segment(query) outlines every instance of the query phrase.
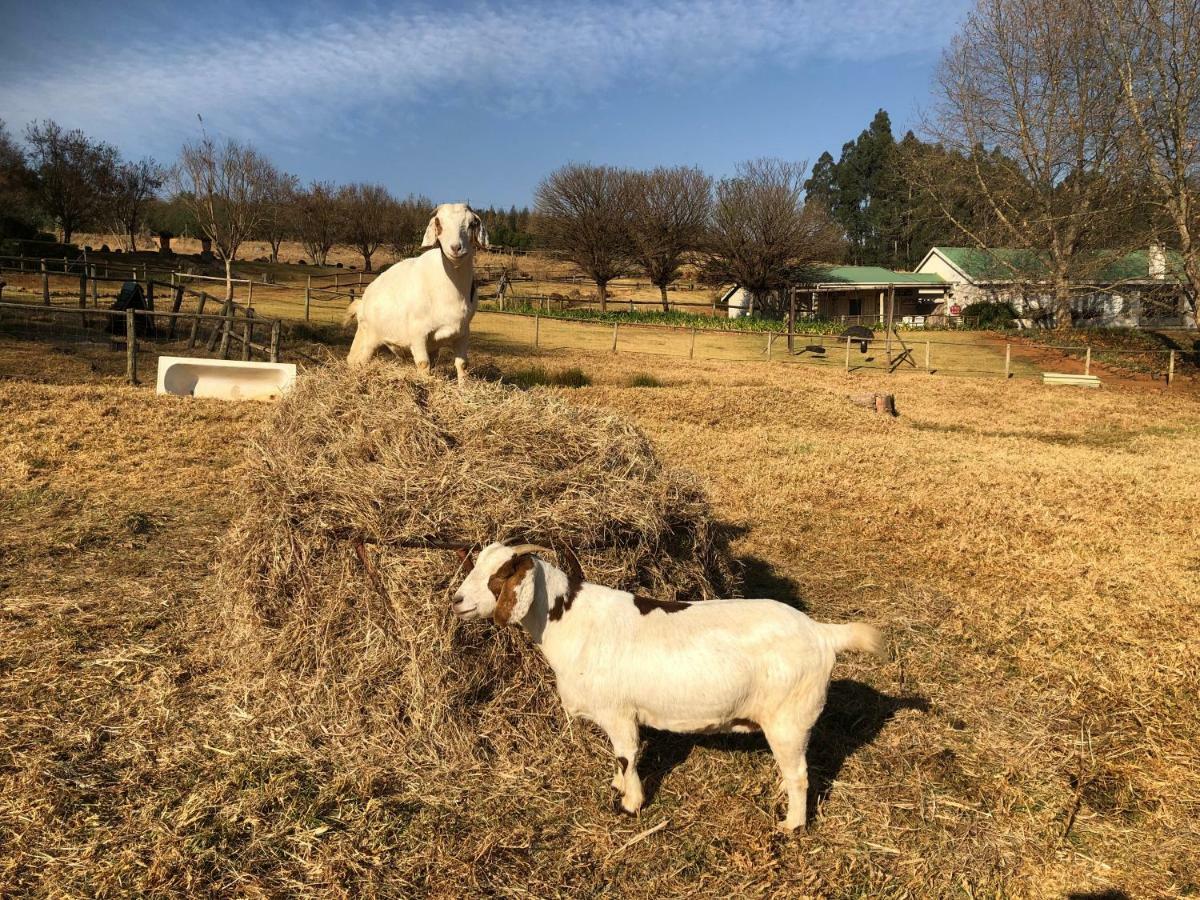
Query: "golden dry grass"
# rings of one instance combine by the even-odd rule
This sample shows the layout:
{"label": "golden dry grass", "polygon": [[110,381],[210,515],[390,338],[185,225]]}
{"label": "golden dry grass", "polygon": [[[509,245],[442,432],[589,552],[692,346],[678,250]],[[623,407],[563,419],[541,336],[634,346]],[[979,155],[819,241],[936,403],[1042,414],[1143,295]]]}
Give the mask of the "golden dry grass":
{"label": "golden dry grass", "polygon": [[[1200,891],[1200,766],[1194,744],[1200,721],[1200,481],[1200,405],[1194,392],[1119,387],[1087,392],[1026,382],[852,375],[830,370],[572,351],[539,354],[546,367],[582,366],[596,385],[557,393],[569,403],[621,413],[646,431],[662,459],[686,463],[710,492],[716,517],[737,531],[731,547],[746,567],[746,591],[791,600],[822,620],[870,619],[888,633],[891,662],[844,661],[811,747],[817,812],[810,832],[788,839],[772,831],[782,803],[771,757],[757,740],[648,736],[643,771],[655,789],[639,822],[615,818],[608,808],[609,751],[587,725],[561,723],[563,739],[511,749],[486,791],[442,768],[389,765],[386,745],[366,763],[337,753],[337,734],[272,721],[209,646],[223,602],[206,576],[221,533],[241,511],[230,487],[262,408],[166,398],[115,383],[37,385],[35,355],[24,346],[0,355],[0,503],[0,893],[99,896],[142,894],[332,895],[897,896],[1188,896]],[[848,393],[894,390],[902,417],[886,421],[846,402]],[[529,365],[527,349],[495,350],[501,369]],[[636,373],[653,373],[666,387],[625,387]],[[665,828],[622,850],[629,838],[665,821]],[[58,378],[66,366],[51,358],[43,369]],[[545,697],[550,686],[535,679],[524,687]],[[482,625],[479,642],[502,640]]]}

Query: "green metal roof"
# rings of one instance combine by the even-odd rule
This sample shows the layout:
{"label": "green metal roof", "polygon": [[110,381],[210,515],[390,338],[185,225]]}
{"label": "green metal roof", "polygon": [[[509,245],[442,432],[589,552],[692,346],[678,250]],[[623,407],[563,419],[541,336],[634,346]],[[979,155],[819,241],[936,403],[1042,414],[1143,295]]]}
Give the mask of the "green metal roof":
{"label": "green metal roof", "polygon": [[939,286],[947,284],[940,276],[930,273],[918,273],[898,272],[881,267],[869,266],[836,266],[815,270],[812,276],[814,283],[879,284],[925,284]]}
{"label": "green metal roof", "polygon": [[[1135,251],[1108,264],[1096,275],[1096,280],[1109,283],[1133,280],[1142,281],[1153,280],[1149,274],[1149,251]],[[1176,251],[1169,250],[1165,252],[1167,277],[1173,280],[1181,280],[1184,276],[1183,257]]]}
{"label": "green metal roof", "polygon": [[1024,249],[997,248],[985,250],[966,247],[935,247],[936,250],[974,281],[1006,281],[1043,278],[1047,276],[1046,253]]}
{"label": "green metal roof", "polygon": [[[1035,250],[1004,248],[981,249],[962,247],[934,247],[973,281],[1043,280],[1049,277],[1048,252]],[[1148,267],[1148,250],[1133,251],[1119,258],[1105,260],[1105,251],[1097,251],[1091,257],[1099,269],[1088,279],[1100,283],[1114,283],[1122,281],[1152,281]],[[1166,251],[1168,275],[1176,279],[1183,274],[1182,258],[1177,251]]]}

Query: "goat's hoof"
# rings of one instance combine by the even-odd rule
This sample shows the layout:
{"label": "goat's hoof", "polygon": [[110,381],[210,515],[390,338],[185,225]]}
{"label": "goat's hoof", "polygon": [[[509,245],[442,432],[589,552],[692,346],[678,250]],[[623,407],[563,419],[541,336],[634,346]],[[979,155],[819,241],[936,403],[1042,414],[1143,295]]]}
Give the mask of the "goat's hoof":
{"label": "goat's hoof", "polygon": [[612,798],[612,805],[613,811],[617,814],[634,818],[638,817],[640,813],[640,809],[628,809],[624,804],[624,799],[619,792]]}
{"label": "goat's hoof", "polygon": [[804,827],[804,823],[790,823],[785,821],[777,824],[776,830],[785,835],[792,835],[798,830],[802,830]]}

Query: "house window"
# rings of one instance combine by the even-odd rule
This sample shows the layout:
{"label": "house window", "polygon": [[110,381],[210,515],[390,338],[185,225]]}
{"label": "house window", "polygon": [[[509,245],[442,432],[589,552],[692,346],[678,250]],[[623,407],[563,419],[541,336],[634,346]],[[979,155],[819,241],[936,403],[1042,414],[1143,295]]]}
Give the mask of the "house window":
{"label": "house window", "polygon": [[857,316],[861,315],[861,299],[857,298],[853,298],[849,300],[849,316]]}

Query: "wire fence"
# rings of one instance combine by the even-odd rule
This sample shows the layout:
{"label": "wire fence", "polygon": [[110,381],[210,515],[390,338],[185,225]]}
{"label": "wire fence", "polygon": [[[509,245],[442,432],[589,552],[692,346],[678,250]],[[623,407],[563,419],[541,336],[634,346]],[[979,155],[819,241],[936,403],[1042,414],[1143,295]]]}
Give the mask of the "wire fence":
{"label": "wire fence", "polygon": [[[565,297],[547,298],[530,312],[527,296],[508,296],[522,301],[522,310],[482,308],[471,328],[482,339],[517,348],[596,351],[704,360],[759,361],[841,368],[846,372],[873,371],[1036,378],[1058,358],[1091,374],[1093,364],[1112,364],[1173,382],[1178,364],[1197,366],[1200,346],[1191,351],[1045,343],[1022,338],[975,338],[943,332],[890,329],[866,339],[816,332],[798,320],[792,330],[758,322],[756,329],[719,327],[720,319],[697,326],[622,321],[610,322],[570,314],[573,302]],[[98,266],[30,266],[28,258],[0,258],[0,336],[91,345],[113,351],[125,348],[123,312],[104,308],[129,279],[143,285],[150,310],[135,312],[134,356],[164,347],[174,352],[276,360],[282,356],[280,319],[310,319],[315,308],[337,316],[371,284],[371,272],[307,276],[303,286],[239,280],[234,286],[240,300],[210,295],[177,272],[167,272],[167,280],[143,277],[144,269],[104,276]],[[860,316],[824,323],[834,329],[850,325],[878,326],[878,317]],[[482,281],[481,297],[499,299],[500,283]],[[640,305],[658,305],[658,301],[634,301]],[[959,319],[958,328],[973,324]]]}
{"label": "wire fence", "polygon": [[[488,309],[477,315],[471,331],[512,347],[526,346],[533,350],[579,350],[730,362],[758,361],[837,368],[847,373],[873,371],[882,373],[913,372],[929,374],[1041,379],[1052,359],[1068,361],[1086,376],[1093,375],[1093,364],[1127,364],[1132,359],[1140,360],[1137,370],[1170,384],[1175,380],[1178,361],[1186,355],[1175,349],[1119,349],[996,338],[984,340],[942,339],[892,331],[866,338],[776,330],[767,332],[623,322],[602,323],[595,320]],[[1196,365],[1195,353],[1187,354],[1189,365]]]}

